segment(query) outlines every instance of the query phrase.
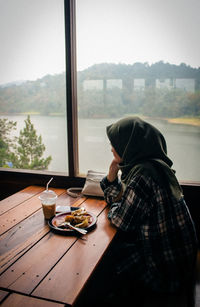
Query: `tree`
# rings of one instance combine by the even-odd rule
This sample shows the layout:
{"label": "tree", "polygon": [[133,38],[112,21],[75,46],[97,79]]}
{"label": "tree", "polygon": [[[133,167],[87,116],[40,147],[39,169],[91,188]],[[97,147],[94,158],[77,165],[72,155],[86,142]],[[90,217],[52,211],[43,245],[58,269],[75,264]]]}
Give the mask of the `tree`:
{"label": "tree", "polygon": [[0,167],[4,167],[6,164],[8,156],[7,152],[8,150],[8,146],[1,138],[0,141]]}
{"label": "tree", "polygon": [[16,125],[17,123],[12,121],[8,121],[8,119],[0,119],[0,167],[5,167],[7,162],[10,162],[12,158],[12,148],[14,148],[14,142],[16,139],[15,137],[11,138],[10,135],[11,131],[14,129],[16,129]]}
{"label": "tree", "polygon": [[45,146],[46,145],[42,144],[42,139],[41,135],[37,137],[37,132],[34,128],[33,124],[31,122],[29,114],[27,118],[25,121],[25,128],[22,130],[20,130],[20,135],[18,139],[18,146],[16,146],[16,149],[15,154],[13,157],[13,166],[17,168],[28,169],[35,169],[40,170],[47,169],[53,157],[49,156],[46,159],[42,157],[45,150]]}

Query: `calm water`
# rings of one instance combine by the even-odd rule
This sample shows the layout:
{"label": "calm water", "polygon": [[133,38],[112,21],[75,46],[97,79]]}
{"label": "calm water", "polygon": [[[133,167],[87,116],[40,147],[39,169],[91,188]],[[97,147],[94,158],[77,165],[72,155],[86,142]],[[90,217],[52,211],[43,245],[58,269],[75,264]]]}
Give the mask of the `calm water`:
{"label": "calm water", "polygon": [[[165,136],[168,146],[168,154],[175,164],[173,166],[176,171],[177,176],[179,180],[196,181],[200,181],[200,164],[199,160],[200,152],[200,127],[185,125],[170,124],[161,120],[149,120],[149,122],[156,126]],[[116,119],[79,119],[79,157],[80,173],[86,173],[88,169],[92,169],[102,171],[107,171],[110,162],[112,158],[109,142],[106,136],[105,129],[106,126],[116,121]],[[62,172],[67,173],[68,168],[67,163],[66,123],[64,117],[31,116],[31,120],[38,134],[42,134],[42,140],[46,147],[45,156],[52,155],[52,161],[49,167],[50,171]],[[5,116],[10,120],[17,121],[17,130],[14,135],[19,135],[20,129],[24,128],[24,121],[27,116]]]}

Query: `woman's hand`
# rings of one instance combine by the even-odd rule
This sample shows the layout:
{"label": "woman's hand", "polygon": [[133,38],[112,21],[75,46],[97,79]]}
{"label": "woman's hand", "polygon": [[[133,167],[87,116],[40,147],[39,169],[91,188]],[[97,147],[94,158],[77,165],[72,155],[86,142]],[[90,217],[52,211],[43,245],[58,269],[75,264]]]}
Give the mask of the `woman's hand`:
{"label": "woman's hand", "polygon": [[114,158],[111,163],[109,168],[109,172],[107,176],[107,178],[109,182],[113,182],[117,177],[119,169],[119,164],[118,164],[119,162]]}
{"label": "woman's hand", "polygon": [[[119,161],[114,158],[111,163],[109,168],[109,172],[107,176],[108,181],[111,182],[112,182],[117,178],[119,169]],[[122,188],[118,195],[114,201],[115,202],[117,202],[121,200],[123,192],[123,190]]]}
{"label": "woman's hand", "polygon": [[113,146],[112,145],[111,150],[113,154],[114,158],[111,163],[109,168],[109,172],[107,176],[107,178],[109,182],[113,182],[117,177],[119,169],[119,163],[123,162],[122,161],[122,159],[118,154]]}

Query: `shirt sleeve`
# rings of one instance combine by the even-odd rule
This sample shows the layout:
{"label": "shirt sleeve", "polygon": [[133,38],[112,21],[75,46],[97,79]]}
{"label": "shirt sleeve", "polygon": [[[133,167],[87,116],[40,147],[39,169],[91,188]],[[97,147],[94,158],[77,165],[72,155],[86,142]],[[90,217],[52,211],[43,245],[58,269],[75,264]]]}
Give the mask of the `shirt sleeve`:
{"label": "shirt sleeve", "polygon": [[122,185],[118,177],[112,182],[109,182],[107,178],[108,177],[104,177],[100,183],[100,185],[104,193],[104,197],[107,203],[110,205],[113,203],[121,191],[122,187]]}
{"label": "shirt sleeve", "polygon": [[[108,217],[115,226],[123,231],[132,231],[142,223],[147,216],[150,210],[151,206],[149,202],[150,186],[150,179],[144,178],[142,175],[133,179],[131,183],[126,189],[120,202],[112,202],[114,203],[109,202],[111,205],[110,210],[108,214]],[[115,188],[112,184],[107,187],[106,195],[107,199],[111,200],[109,197],[110,194],[115,193]],[[115,198],[117,195],[115,194]],[[119,189],[118,192],[119,194]]]}

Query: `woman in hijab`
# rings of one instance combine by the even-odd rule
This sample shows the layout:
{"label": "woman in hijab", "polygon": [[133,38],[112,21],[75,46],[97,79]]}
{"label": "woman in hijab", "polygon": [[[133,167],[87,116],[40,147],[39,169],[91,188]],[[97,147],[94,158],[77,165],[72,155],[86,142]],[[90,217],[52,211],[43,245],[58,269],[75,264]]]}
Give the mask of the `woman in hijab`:
{"label": "woman in hijab", "polygon": [[[101,187],[104,192],[105,199],[110,206],[108,217],[117,228],[120,239],[117,244],[113,258],[116,264],[117,275],[129,281],[129,286],[131,290],[131,283],[157,293],[177,293],[189,287],[192,279],[197,251],[197,243],[196,234],[193,222],[183,196],[181,188],[171,167],[173,162],[168,158],[166,142],[162,134],[150,124],[136,117],[127,117],[107,127],[107,134],[110,141],[114,158],[110,165],[108,174],[101,182]],[[121,169],[121,180],[118,174]]]}

